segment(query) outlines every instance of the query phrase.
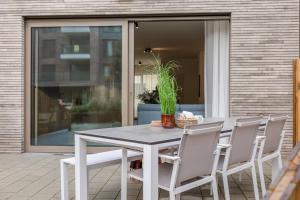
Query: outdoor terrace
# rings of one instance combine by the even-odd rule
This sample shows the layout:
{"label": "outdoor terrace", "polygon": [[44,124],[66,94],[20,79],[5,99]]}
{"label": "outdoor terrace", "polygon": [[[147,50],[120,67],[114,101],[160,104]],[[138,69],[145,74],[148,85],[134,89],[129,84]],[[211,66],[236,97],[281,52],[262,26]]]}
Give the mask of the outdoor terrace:
{"label": "outdoor terrace", "polygon": [[[59,160],[62,158],[71,157],[68,155],[40,154],[26,153],[21,154],[0,154],[0,199],[17,200],[56,200],[60,199],[60,185]],[[112,200],[116,199],[120,199],[120,165],[93,170],[90,173],[89,187],[90,199]],[[254,199],[253,188],[251,178],[250,171],[242,173],[242,182],[239,182],[239,175],[235,174],[229,178],[231,199],[237,199],[241,200],[246,199]],[[209,185],[203,187],[194,189],[182,194],[182,200],[214,199],[210,194]],[[142,199],[142,184],[136,181],[130,180],[128,186],[128,200],[137,200]],[[74,168],[70,167],[69,173],[70,181],[70,195],[73,200],[74,198]],[[271,165],[268,163],[265,167],[265,171],[267,175],[266,180],[268,185],[270,181]],[[219,178],[219,189],[220,199],[224,199],[222,180]],[[165,200],[169,198],[167,192],[160,190],[160,199]]]}

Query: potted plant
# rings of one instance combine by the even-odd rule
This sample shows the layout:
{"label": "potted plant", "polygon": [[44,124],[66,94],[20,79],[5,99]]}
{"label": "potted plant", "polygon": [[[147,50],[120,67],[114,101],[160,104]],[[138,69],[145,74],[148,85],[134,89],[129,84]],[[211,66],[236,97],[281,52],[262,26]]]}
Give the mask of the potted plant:
{"label": "potted plant", "polygon": [[175,115],[176,111],[177,95],[177,85],[174,73],[174,69],[178,66],[175,61],[170,61],[164,64],[160,62],[156,58],[155,71],[156,73],[158,78],[157,89],[158,87],[159,100],[161,108],[161,116],[162,126],[165,128],[174,128],[175,126]]}

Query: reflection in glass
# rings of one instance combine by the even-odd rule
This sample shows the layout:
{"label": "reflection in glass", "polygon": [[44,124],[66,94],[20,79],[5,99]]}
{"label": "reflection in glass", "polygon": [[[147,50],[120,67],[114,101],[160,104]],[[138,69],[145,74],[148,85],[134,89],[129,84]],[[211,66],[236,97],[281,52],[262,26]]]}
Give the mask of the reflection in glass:
{"label": "reflection in glass", "polygon": [[73,145],[74,141],[72,131],[110,127],[121,126],[121,103],[122,45],[122,29],[118,26],[112,27],[74,27],[32,28],[31,89],[31,145],[38,145],[56,146],[63,145]]}

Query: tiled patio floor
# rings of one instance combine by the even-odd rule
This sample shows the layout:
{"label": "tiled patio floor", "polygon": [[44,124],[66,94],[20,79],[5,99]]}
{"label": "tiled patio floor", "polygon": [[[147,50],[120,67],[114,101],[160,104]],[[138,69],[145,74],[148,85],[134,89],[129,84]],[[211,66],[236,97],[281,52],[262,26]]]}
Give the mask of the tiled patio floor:
{"label": "tiled patio floor", "polygon": [[[48,154],[37,154],[25,153],[23,154],[0,154],[0,199],[17,200],[22,199],[39,200],[60,199],[60,186],[59,163],[59,159],[69,156]],[[120,199],[120,165],[90,171],[90,186],[89,184],[90,199],[112,200],[116,199]],[[252,183],[250,175],[250,171],[248,171],[242,175],[242,182],[239,182],[238,175],[230,176],[230,191],[232,199],[252,199],[254,198]],[[197,188],[183,194],[181,199],[186,200],[212,199],[212,196],[210,196],[209,187],[205,186],[206,187]],[[142,184],[130,180],[128,192],[129,196],[128,200],[133,200],[142,199]],[[73,200],[74,198],[74,168],[70,167],[70,194]],[[164,191],[160,191],[160,199],[168,200],[168,194]],[[219,181],[219,186],[221,199],[224,199],[221,178]],[[267,175],[266,180],[270,183],[270,165],[266,166]]]}

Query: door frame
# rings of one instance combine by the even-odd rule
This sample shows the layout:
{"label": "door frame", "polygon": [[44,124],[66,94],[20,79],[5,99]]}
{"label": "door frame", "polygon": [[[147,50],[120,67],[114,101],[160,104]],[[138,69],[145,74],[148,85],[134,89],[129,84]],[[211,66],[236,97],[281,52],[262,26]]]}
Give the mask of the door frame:
{"label": "door frame", "polygon": [[[122,100],[121,104],[122,112],[122,126],[128,125],[128,87],[129,89],[128,80],[128,23],[126,20],[106,19],[108,20],[98,19],[31,19],[25,21],[25,66],[24,73],[25,71],[24,85],[25,97],[24,108],[25,118],[24,116],[25,150],[27,152],[54,152],[52,153],[61,152],[74,152],[74,146],[37,146],[31,145],[31,78],[31,29],[35,27],[50,27],[73,26],[122,26],[122,92],[121,90]],[[115,149],[114,147],[88,147],[89,152],[94,152],[105,151]]]}
{"label": "door frame", "polygon": [[[128,57],[129,67],[129,83],[129,92],[128,90],[129,96],[129,105],[128,103],[129,111],[128,116],[129,122],[128,120],[129,125],[133,125],[134,123],[134,106],[135,100],[134,96],[135,92],[134,85],[134,72],[135,62],[134,64],[135,58],[134,52],[135,42],[135,35],[134,37],[135,29],[135,22],[148,22],[171,21],[212,21],[216,20],[218,21],[223,20],[227,20],[229,23],[229,42],[228,51],[229,57],[228,70],[228,96],[227,115],[230,116],[230,66],[231,66],[230,62],[231,37],[231,16],[227,14],[223,14],[225,15],[213,16],[181,16],[175,17],[177,16],[169,17],[149,17],[133,18],[129,18],[127,19],[128,23],[128,42],[129,40],[128,47],[128,52],[129,59]],[[204,85],[204,89],[205,91],[205,87]]]}

